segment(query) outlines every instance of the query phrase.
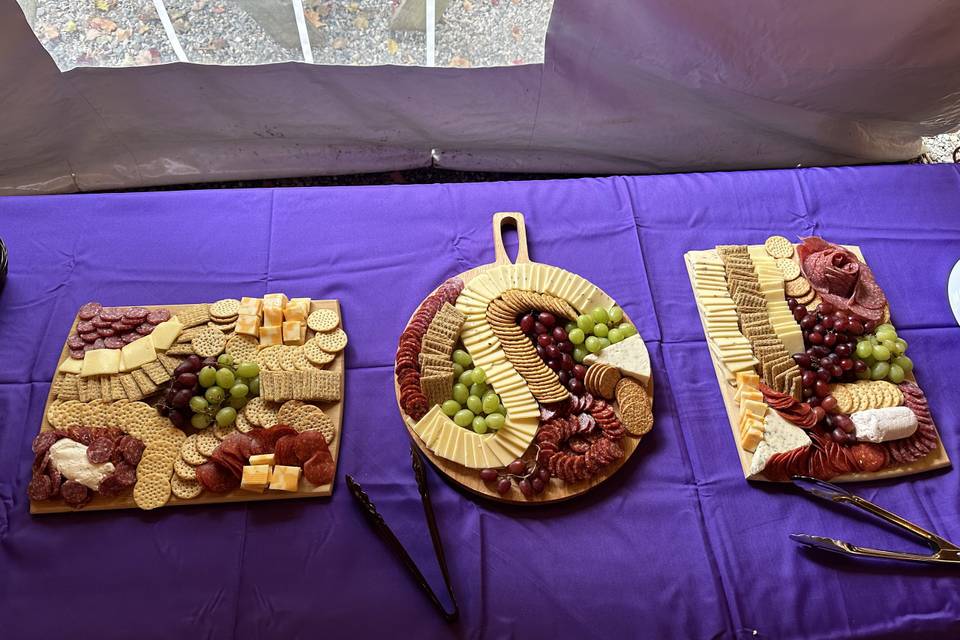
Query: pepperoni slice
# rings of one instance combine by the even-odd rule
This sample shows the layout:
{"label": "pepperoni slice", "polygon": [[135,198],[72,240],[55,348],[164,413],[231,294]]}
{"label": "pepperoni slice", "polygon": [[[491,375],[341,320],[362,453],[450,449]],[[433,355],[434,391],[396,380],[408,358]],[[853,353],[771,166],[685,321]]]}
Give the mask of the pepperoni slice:
{"label": "pepperoni slice", "polygon": [[146,446],[141,441],[133,436],[123,436],[118,444],[118,448],[122,452],[124,460],[134,467],[138,465]]}
{"label": "pepperoni slice", "polygon": [[295,448],[296,436],[292,436],[288,435],[281,438],[276,442],[274,451],[276,464],[290,466],[298,466],[300,462],[296,455]]}
{"label": "pepperoni slice", "polygon": [[106,348],[111,349],[120,349],[124,347],[126,343],[119,337],[114,336],[112,337],[108,337],[104,339],[104,344]]}
{"label": "pepperoni slice", "polygon": [[878,471],[886,466],[888,461],[887,456],[886,449],[880,445],[864,442],[853,445],[849,448],[853,456],[854,461],[859,471],[872,472]]}
{"label": "pepperoni slice", "polygon": [[143,335],[149,335],[155,329],[155,325],[148,322],[144,322],[135,328],[136,333]]}
{"label": "pepperoni slice", "polygon": [[303,464],[303,476],[310,482],[315,485],[324,485],[330,483],[334,479],[335,469],[335,465],[328,451],[324,454],[321,450]]}
{"label": "pepperoni slice", "polygon": [[114,451],[114,442],[110,439],[102,436],[96,438],[88,447],[86,453],[88,460],[93,464],[102,464],[109,461]]}
{"label": "pepperoni slice", "polygon": [[114,322],[121,320],[123,317],[123,313],[116,309],[103,309],[99,314],[100,318],[105,321]]}
{"label": "pepperoni slice", "polygon": [[157,309],[150,311],[146,318],[147,322],[155,325],[168,320],[171,318],[171,314],[169,310],[165,309]]}
{"label": "pepperoni slice", "polygon": [[28,486],[28,496],[31,501],[40,501],[49,499],[53,494],[51,477],[44,474],[34,474]]}
{"label": "pepperoni slice", "polygon": [[327,445],[324,436],[319,431],[306,431],[297,435],[294,450],[298,459],[301,464],[305,463],[309,460],[316,454],[325,450],[329,453]]}
{"label": "pepperoni slice", "polygon": [[69,505],[78,508],[84,505],[90,498],[88,487],[73,480],[67,480],[61,487],[60,492],[65,502]]}
{"label": "pepperoni slice", "polygon": [[138,319],[142,321],[149,313],[148,309],[141,307],[132,307],[123,312],[123,318]]}
{"label": "pepperoni slice", "polygon": [[78,313],[78,317],[82,320],[89,320],[96,316],[102,310],[102,305],[97,302],[89,302],[80,307]]}
{"label": "pepperoni slice", "polygon": [[196,467],[196,476],[199,483],[206,489],[214,493],[224,493],[239,486],[240,480],[231,472],[215,461],[208,461]]}

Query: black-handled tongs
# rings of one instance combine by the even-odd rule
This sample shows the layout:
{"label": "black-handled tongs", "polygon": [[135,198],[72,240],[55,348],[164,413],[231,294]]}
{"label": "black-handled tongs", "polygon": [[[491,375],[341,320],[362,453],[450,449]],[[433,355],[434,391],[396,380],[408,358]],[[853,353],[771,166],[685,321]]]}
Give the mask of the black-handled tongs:
{"label": "black-handled tongs", "polygon": [[452,606],[452,611],[447,611],[407,551],[386,523],[368,496],[354,478],[347,474],[346,479],[349,489],[369,522],[377,534],[400,560],[412,575],[415,580],[447,622],[453,622],[457,620],[459,613],[454,595],[432,504],[430,500],[423,460],[415,446],[411,443],[411,459],[419,493],[421,498],[433,546]]}
{"label": "black-handled tongs", "polygon": [[949,541],[914,524],[834,484],[806,476],[795,476],[791,479],[796,485],[817,497],[837,503],[849,504],[868,512],[922,539],[933,550],[930,555],[891,551],[857,546],[841,540],[806,534],[790,534],[790,538],[803,545],[849,556],[887,559],[931,563],[960,565],[960,548]]}

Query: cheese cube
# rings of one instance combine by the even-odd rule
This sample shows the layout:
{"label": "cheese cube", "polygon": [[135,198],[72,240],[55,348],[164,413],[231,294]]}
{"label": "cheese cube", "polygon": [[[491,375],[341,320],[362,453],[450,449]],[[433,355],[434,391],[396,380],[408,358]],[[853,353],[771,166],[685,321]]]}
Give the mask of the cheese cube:
{"label": "cheese cube", "polygon": [[240,488],[248,491],[261,492],[266,488],[270,481],[270,466],[265,464],[260,465],[249,465],[243,467],[241,483]]}
{"label": "cheese cube", "polygon": [[259,336],[259,331],[261,326],[259,314],[255,315],[248,315],[244,314],[238,316],[235,332],[238,334],[249,335],[255,337]]}
{"label": "cheese cube", "polygon": [[241,300],[240,308],[238,313],[241,315],[248,315],[259,316],[262,308],[262,300],[258,298],[244,297]]}
{"label": "cheese cube", "polygon": [[741,440],[741,446],[745,451],[754,452],[763,438],[763,433],[760,429],[754,428],[750,428]]}
{"label": "cheese cube", "polygon": [[273,468],[270,479],[269,489],[297,492],[298,488],[299,479],[301,471],[301,467],[278,465]]}
{"label": "cheese cube", "polygon": [[260,454],[258,455],[253,455],[249,457],[249,463],[254,466],[261,465],[267,465],[272,466],[275,462],[275,454]]}
{"label": "cheese cube", "polygon": [[283,343],[287,345],[298,345],[302,343],[301,336],[301,329],[302,323],[299,321],[287,321],[283,323],[282,335]]}
{"label": "cheese cube", "polygon": [[272,307],[264,306],[263,313],[263,326],[274,326],[278,327],[282,325],[283,321],[283,309],[280,307]]}
{"label": "cheese cube", "polygon": [[282,330],[280,326],[262,326],[259,330],[260,346],[265,346],[282,345]]}
{"label": "cheese cube", "polygon": [[288,299],[286,295],[282,293],[266,294],[263,299],[263,308],[265,309],[269,307],[282,309],[286,306]]}
{"label": "cheese cube", "polygon": [[151,336],[146,336],[124,346],[121,350],[120,371],[125,372],[134,370],[149,362],[156,360],[157,356]]}
{"label": "cheese cube", "polygon": [[121,355],[120,350],[112,349],[96,349],[87,352],[84,357],[80,376],[85,377],[96,375],[104,375],[115,374],[119,372]]}
{"label": "cheese cube", "polygon": [[183,323],[175,316],[172,318],[158,324],[150,335],[156,349],[165,350],[169,348],[180,334],[183,328]]}
{"label": "cheese cube", "polygon": [[285,320],[294,320],[305,321],[309,313],[310,303],[310,298],[294,298],[289,300],[284,308],[284,316]]}
{"label": "cheese cube", "polygon": [[84,361],[68,357],[67,359],[62,362],[58,368],[58,372],[77,374],[81,373]]}
{"label": "cheese cube", "polygon": [[300,344],[305,344],[306,342],[307,331],[308,327],[305,321],[301,323],[301,327]]}

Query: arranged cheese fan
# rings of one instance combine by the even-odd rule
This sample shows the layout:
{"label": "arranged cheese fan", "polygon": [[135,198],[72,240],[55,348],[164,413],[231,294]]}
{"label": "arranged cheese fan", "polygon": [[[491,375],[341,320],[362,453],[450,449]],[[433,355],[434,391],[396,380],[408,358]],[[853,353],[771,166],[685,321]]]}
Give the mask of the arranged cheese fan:
{"label": "arranged cheese fan", "polygon": [[[444,474],[471,491],[503,501],[540,503],[564,499],[583,493],[614,473],[636,449],[639,439],[653,427],[651,366],[644,342],[620,307],[593,283],[559,268],[529,261],[523,216],[517,213],[498,213],[493,217],[496,262],[470,270],[443,283],[420,304],[400,338],[396,361],[396,393],[406,426],[415,443]],[[507,220],[516,223],[520,245],[516,262],[509,261],[501,236],[501,225]]]}
{"label": "arranged cheese fan", "polygon": [[340,324],[339,304],[334,300],[289,299],[283,294],[270,294],[261,298],[225,299],[209,304],[109,308],[93,302],[81,306],[61,356],[47,401],[40,432],[33,441],[34,462],[27,491],[33,513],[130,508],[151,509],[167,505],[196,504],[331,495],[338,453],[343,387],[343,354],[348,339]]}
{"label": "arranged cheese fan", "polygon": [[857,247],[842,247],[812,236],[796,246],[782,236],[771,236],[762,246],[728,245],[709,250],[687,252],[685,260],[745,476],[754,480],[783,481],[796,474],[840,482],[902,476],[950,465],[923,392],[913,378],[913,363],[906,354],[907,343],[897,335],[885,296]]}

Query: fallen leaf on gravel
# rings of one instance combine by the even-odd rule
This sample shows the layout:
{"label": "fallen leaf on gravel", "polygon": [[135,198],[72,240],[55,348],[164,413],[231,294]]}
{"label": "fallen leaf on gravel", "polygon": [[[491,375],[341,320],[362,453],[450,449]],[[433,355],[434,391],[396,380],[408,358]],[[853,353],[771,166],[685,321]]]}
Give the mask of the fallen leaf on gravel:
{"label": "fallen leaf on gravel", "polygon": [[450,61],[449,66],[454,67],[465,68],[469,68],[472,66],[471,62],[467,58],[460,56],[453,56]]}
{"label": "fallen leaf on gravel", "polygon": [[339,37],[333,40],[332,44],[332,48],[336,50],[341,49],[345,47],[347,43],[345,38]]}
{"label": "fallen leaf on gravel", "polygon": [[102,17],[94,17],[89,19],[88,26],[93,29],[106,33],[110,33],[117,29],[117,24],[112,20]]}
{"label": "fallen leaf on gravel", "polygon": [[212,8],[211,11],[216,14],[221,14],[225,12],[225,7],[222,5],[217,5]]}
{"label": "fallen leaf on gravel", "polygon": [[132,33],[132,29],[117,29],[114,34],[118,42],[123,42],[127,40]]}
{"label": "fallen leaf on gravel", "polygon": [[150,30],[150,25],[146,24],[147,23],[143,23],[139,26],[138,30],[138,34],[143,34]]}
{"label": "fallen leaf on gravel", "polygon": [[326,25],[322,20],[320,15],[317,10],[311,9],[304,9],[304,15],[307,21],[314,27],[318,29],[325,27]]}
{"label": "fallen leaf on gravel", "polygon": [[64,32],[71,33],[77,30],[77,25],[75,21],[69,20],[64,27]]}
{"label": "fallen leaf on gravel", "polygon": [[202,48],[207,51],[218,50],[222,50],[227,46],[227,42],[225,38],[220,37],[212,39]]}
{"label": "fallen leaf on gravel", "polygon": [[463,3],[462,3],[464,11],[467,12],[471,11],[473,9],[473,5],[471,1],[469,0],[463,0]]}
{"label": "fallen leaf on gravel", "polygon": [[514,25],[511,30],[511,34],[514,40],[518,43],[522,38],[522,31],[520,27],[516,25]]}
{"label": "fallen leaf on gravel", "polygon": [[356,13],[359,9],[359,4],[356,2],[350,2],[347,6],[347,10],[352,13]]}
{"label": "fallen leaf on gravel", "polygon": [[107,11],[111,9],[115,4],[116,0],[96,0],[95,5],[98,10],[103,11]]}
{"label": "fallen leaf on gravel", "polygon": [[102,32],[96,29],[87,29],[84,37],[86,41],[94,40],[103,34]]}
{"label": "fallen leaf on gravel", "polygon": [[362,30],[368,28],[369,24],[369,20],[366,16],[360,15],[355,19],[353,23],[355,27]]}
{"label": "fallen leaf on gravel", "polygon": [[386,44],[387,50],[390,55],[396,55],[398,51],[399,47],[398,43],[394,39],[390,38]]}
{"label": "fallen leaf on gravel", "polygon": [[135,57],[135,62],[140,65],[144,65],[153,64],[160,61],[160,56],[159,51],[155,48],[141,50]]}

